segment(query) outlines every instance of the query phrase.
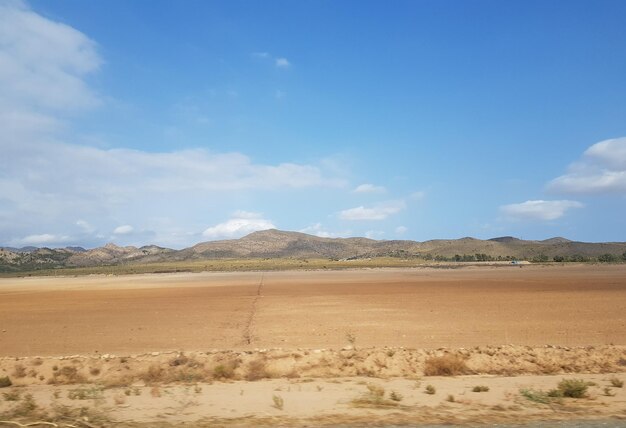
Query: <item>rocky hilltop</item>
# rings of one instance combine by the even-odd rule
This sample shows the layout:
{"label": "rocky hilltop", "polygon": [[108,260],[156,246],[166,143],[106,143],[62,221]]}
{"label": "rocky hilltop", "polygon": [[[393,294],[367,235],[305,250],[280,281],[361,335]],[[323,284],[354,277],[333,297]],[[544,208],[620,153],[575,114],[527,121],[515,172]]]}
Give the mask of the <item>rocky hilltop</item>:
{"label": "rocky hilltop", "polygon": [[204,242],[181,250],[175,250],[152,245],[140,247],[129,246],[121,247],[110,243],[102,247],[86,250],[80,247],[71,247],[55,249],[30,247],[26,249],[0,248],[0,272],[25,271],[46,268],[77,267],[210,259],[255,258],[317,258],[348,259],[384,257],[421,258],[427,260],[471,261],[524,259],[538,261],[623,261],[626,257],[626,242],[590,243],[571,241],[560,236],[540,241],[518,239],[513,237],[500,237],[484,240],[469,237],[445,240],[433,240],[421,242],[405,240],[375,240],[364,238],[324,238],[297,232],[266,230],[252,233],[239,239]]}

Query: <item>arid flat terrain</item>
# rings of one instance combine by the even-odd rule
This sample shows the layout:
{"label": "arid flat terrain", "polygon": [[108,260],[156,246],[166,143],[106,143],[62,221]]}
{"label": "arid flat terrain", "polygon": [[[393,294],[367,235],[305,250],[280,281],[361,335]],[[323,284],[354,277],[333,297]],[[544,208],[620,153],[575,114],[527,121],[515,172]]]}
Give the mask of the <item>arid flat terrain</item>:
{"label": "arid flat terrain", "polygon": [[349,338],[359,347],[385,346],[418,348],[463,347],[504,344],[577,346],[611,344],[626,345],[626,265],[531,266],[521,268],[512,266],[451,269],[377,269],[373,270],[175,274],[154,275],[0,279],[0,353],[6,356],[60,355],[106,353],[137,353],[150,351],[275,348],[339,348],[349,344]]}
{"label": "arid flat terrain", "polygon": [[[616,427],[626,419],[625,377],[626,367],[626,265],[569,265],[475,266],[452,269],[421,268],[320,271],[173,274],[0,279],[0,426],[46,421],[58,427],[131,427],[216,426],[303,426],[504,423],[590,419]],[[581,392],[577,397],[568,396],[570,390]]]}

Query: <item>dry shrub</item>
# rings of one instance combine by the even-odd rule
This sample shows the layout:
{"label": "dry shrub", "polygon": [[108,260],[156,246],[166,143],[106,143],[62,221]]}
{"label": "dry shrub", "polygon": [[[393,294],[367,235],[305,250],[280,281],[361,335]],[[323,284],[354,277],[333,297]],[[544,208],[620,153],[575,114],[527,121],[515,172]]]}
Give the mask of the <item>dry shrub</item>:
{"label": "dry shrub", "polygon": [[34,399],[32,394],[26,394],[17,406],[13,407],[10,411],[0,414],[0,418],[12,419],[17,418],[35,417],[40,414],[36,411],[38,407]]}
{"label": "dry shrub", "polygon": [[50,384],[68,384],[85,383],[86,379],[83,375],[79,373],[76,367],[69,366],[65,366],[53,372],[53,377],[47,382]]}
{"label": "dry shrub", "polygon": [[139,374],[138,376],[144,383],[148,385],[157,383],[165,381],[165,370],[161,367],[157,365],[153,364],[153,365],[149,366],[147,370]]}
{"label": "dry shrub", "polygon": [[[398,402],[403,398],[400,396],[396,395],[395,400],[392,396],[390,400],[385,398],[385,389],[381,386],[370,384],[367,385],[368,392],[357,398],[351,401],[354,407],[372,407],[379,408],[398,407]],[[396,400],[398,397],[400,400]]]}
{"label": "dry shrub", "polygon": [[185,365],[189,362],[189,358],[185,356],[185,355],[181,353],[181,354],[171,359],[170,358],[169,365],[173,367],[184,365]]}
{"label": "dry shrub", "polygon": [[245,376],[246,380],[250,381],[254,381],[262,379],[271,377],[268,372],[266,366],[266,361],[263,359],[257,359],[249,362],[247,371]]}
{"label": "dry shrub", "polygon": [[426,359],[424,367],[424,375],[429,376],[451,376],[469,374],[470,372],[469,368],[468,368],[464,359],[454,355],[445,355],[440,357],[433,357]]}
{"label": "dry shrub", "polygon": [[188,367],[184,366],[182,367],[177,367],[177,369],[169,373],[167,380],[170,382],[176,382],[193,383],[207,380],[207,375],[206,371],[199,367]]}
{"label": "dry shrub", "polygon": [[21,378],[26,377],[27,373],[26,371],[26,367],[21,364],[17,364],[14,366],[14,370],[13,375],[17,378]]}
{"label": "dry shrub", "polygon": [[102,371],[98,368],[97,368],[93,367],[95,368],[90,368],[90,370],[89,371],[92,376],[98,376],[101,372]]}
{"label": "dry shrub", "polygon": [[114,388],[127,387],[133,384],[133,380],[132,376],[118,376],[116,377],[106,378],[98,383],[102,384],[106,388]]}
{"label": "dry shrub", "polygon": [[213,377],[216,379],[230,379],[234,377],[234,366],[231,364],[226,363],[228,364],[220,364],[214,367],[213,372]]}
{"label": "dry shrub", "polygon": [[12,383],[9,377],[7,376],[3,377],[0,377],[0,388],[10,387],[12,384]]}

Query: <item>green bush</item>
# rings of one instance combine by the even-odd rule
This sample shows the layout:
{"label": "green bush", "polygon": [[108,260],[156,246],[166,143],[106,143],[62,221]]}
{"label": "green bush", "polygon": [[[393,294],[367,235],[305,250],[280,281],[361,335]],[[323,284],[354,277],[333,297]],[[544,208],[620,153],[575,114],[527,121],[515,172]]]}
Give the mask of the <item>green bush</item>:
{"label": "green bush", "polygon": [[558,389],[562,394],[563,397],[576,398],[581,398],[586,397],[587,393],[588,386],[591,384],[581,379],[563,379],[558,385]]}
{"label": "green bush", "polygon": [[13,384],[12,383],[9,377],[7,376],[3,377],[0,377],[0,388],[9,387]]}

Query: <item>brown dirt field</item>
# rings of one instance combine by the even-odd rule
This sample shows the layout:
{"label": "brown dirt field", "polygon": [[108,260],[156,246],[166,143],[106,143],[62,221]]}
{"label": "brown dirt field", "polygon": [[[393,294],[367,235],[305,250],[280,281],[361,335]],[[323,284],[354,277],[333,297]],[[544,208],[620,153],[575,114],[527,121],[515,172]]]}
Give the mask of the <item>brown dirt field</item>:
{"label": "brown dirt field", "polygon": [[109,353],[135,353],[176,349],[185,350],[277,348],[339,348],[348,344],[347,334],[353,335],[357,347],[403,346],[412,348],[465,347],[503,344],[576,346],[609,344],[626,345],[626,265],[568,265],[564,266],[485,267],[454,269],[384,269],[337,271],[219,273],[0,279],[0,355],[10,356]]}

